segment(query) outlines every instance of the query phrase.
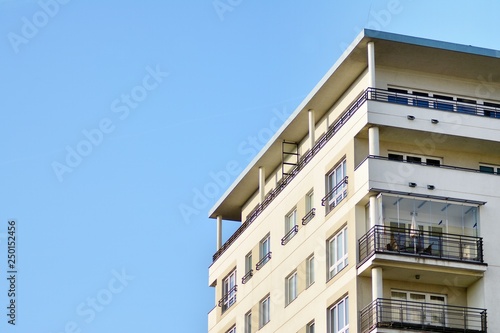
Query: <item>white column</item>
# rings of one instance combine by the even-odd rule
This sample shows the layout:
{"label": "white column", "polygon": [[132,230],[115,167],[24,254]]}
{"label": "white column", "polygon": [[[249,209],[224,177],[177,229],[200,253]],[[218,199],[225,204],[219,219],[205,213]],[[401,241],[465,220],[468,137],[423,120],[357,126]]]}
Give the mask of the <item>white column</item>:
{"label": "white column", "polygon": [[265,195],[265,168],[263,167],[259,167],[259,203],[261,203],[264,201]]}
{"label": "white column", "polygon": [[368,128],[369,153],[371,155],[379,156],[380,155],[379,140],[379,128],[375,126]]}
{"label": "white column", "polygon": [[374,226],[378,224],[378,211],[377,198],[374,194],[374,196],[370,196],[369,200],[370,206],[369,204],[370,223],[369,227],[370,229],[374,227]]}
{"label": "white column", "polygon": [[315,141],[315,114],[314,110],[310,109],[309,111],[308,109],[309,130],[309,136],[311,150],[313,148]]}
{"label": "white column", "polygon": [[374,43],[370,41],[367,45],[368,51],[368,62],[369,82],[369,87],[374,88],[376,87],[375,65],[375,50]]}
{"label": "white column", "polygon": [[222,246],[222,217],[223,216],[219,215],[217,217],[217,250],[219,250]]}
{"label": "white column", "polygon": [[383,279],[382,272],[383,272],[381,267],[374,267],[376,268],[372,268],[372,301],[374,301],[379,298],[383,298]]}

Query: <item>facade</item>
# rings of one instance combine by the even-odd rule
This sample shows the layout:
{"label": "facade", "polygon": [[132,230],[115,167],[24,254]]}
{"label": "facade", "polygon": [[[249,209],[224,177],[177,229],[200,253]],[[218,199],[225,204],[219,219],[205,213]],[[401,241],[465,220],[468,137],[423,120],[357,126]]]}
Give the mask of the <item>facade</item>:
{"label": "facade", "polygon": [[[295,111],[288,120],[208,213],[217,222],[217,249],[209,269],[209,284],[214,290],[214,307],[208,314],[208,333],[297,332],[485,332],[500,326],[500,289],[496,284],[500,279],[500,226],[497,221],[500,209],[500,52],[486,49],[369,30],[364,30]],[[241,222],[240,227],[224,244],[221,240],[222,220]]]}

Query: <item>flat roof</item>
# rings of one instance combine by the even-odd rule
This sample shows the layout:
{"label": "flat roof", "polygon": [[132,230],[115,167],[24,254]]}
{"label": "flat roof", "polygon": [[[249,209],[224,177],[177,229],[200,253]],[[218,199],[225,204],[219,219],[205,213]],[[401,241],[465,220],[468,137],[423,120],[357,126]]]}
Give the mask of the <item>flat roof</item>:
{"label": "flat roof", "polygon": [[377,67],[385,66],[459,77],[478,81],[480,77],[487,78],[491,75],[500,75],[500,67],[498,61],[500,57],[500,51],[478,47],[409,36],[373,30],[364,29],[356,38],[273,136],[241,173],[209,211],[208,218],[216,218],[219,214],[225,220],[241,221],[241,208],[258,189],[258,171],[259,167],[274,171],[281,163],[281,145],[283,141],[300,142],[308,133],[308,110],[313,109],[317,120],[322,119],[358,76],[362,74],[367,68],[367,43],[373,41],[375,45],[375,63]]}

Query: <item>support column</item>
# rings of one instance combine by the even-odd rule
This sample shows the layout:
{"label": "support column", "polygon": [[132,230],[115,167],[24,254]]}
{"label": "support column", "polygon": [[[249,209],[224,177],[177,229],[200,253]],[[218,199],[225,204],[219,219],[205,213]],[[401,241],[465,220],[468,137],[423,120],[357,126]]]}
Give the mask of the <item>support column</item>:
{"label": "support column", "polygon": [[368,128],[369,153],[369,155],[373,155],[378,156],[380,155],[379,140],[379,128],[375,126]]}
{"label": "support column", "polygon": [[264,200],[265,198],[265,168],[263,167],[259,167],[259,201],[260,205]]}
{"label": "support column", "polygon": [[372,301],[374,301],[379,298],[383,298],[383,275],[382,277],[383,272],[381,267],[374,267],[376,268],[372,268]]}
{"label": "support column", "polygon": [[375,65],[375,50],[374,43],[370,41],[367,45],[368,51],[368,65],[369,83],[369,87],[374,88],[376,87]]}
{"label": "support column", "polygon": [[310,109],[309,111],[308,109],[309,130],[309,138],[311,151],[315,143],[315,114],[314,110]]}
{"label": "support column", "polygon": [[223,216],[219,215],[217,217],[217,250],[219,250],[222,246],[222,217]]}

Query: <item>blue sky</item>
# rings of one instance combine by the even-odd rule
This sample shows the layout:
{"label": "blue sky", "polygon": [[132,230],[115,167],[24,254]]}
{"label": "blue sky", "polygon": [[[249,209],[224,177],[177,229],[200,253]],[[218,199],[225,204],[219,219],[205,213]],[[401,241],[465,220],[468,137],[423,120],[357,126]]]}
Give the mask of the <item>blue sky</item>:
{"label": "blue sky", "polygon": [[[0,330],[11,332],[190,332],[206,332],[207,314],[215,304],[213,292],[208,286],[207,270],[215,247],[215,222],[206,218],[209,209],[274,131],[309,92],[363,27],[496,49],[500,49],[497,26],[500,3],[493,1],[432,1],[400,0],[378,1],[276,1],[220,0],[162,1],[0,0],[0,132],[2,153],[0,157],[0,307]],[[17,220],[17,315],[15,327],[7,323],[6,236],[8,219]],[[238,225],[233,222],[224,222],[225,239]]]}

